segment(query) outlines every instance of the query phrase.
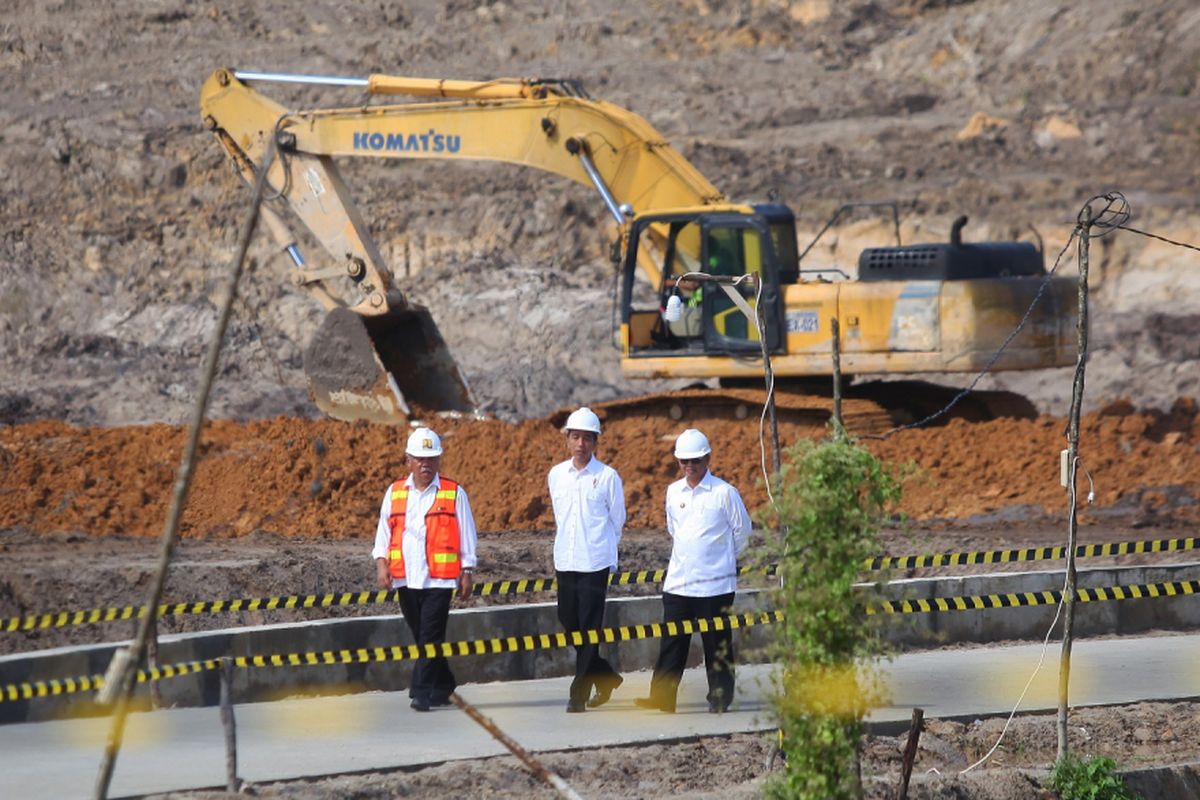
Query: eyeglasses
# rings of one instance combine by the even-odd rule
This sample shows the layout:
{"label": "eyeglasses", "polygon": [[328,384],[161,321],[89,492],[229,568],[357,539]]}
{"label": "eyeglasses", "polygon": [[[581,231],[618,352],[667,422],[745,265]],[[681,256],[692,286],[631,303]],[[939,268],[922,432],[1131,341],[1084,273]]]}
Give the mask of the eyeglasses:
{"label": "eyeglasses", "polygon": [[696,458],[677,458],[677,460],[681,465],[694,464],[699,464],[704,462],[705,457],[700,457]]}

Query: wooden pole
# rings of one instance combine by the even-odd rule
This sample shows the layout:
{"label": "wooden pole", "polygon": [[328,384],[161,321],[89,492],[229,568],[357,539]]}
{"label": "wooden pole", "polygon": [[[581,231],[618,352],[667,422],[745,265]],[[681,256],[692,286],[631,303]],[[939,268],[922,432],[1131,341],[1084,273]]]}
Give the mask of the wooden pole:
{"label": "wooden pole", "polygon": [[912,714],[912,720],[905,749],[903,754],[901,782],[898,793],[898,800],[907,800],[909,783],[913,766],[918,749],[919,738],[923,728],[923,709],[915,708]]}
{"label": "wooden pole", "polygon": [[232,700],[233,658],[223,656],[219,672],[220,678],[220,716],[224,732],[226,755],[226,790],[231,793],[238,792],[240,782],[237,777],[237,757],[236,724]]}
{"label": "wooden pole", "polygon": [[845,437],[845,431],[842,410],[842,381],[840,361],[840,328],[839,321],[835,316],[831,321],[831,342],[832,364],[833,398],[833,418],[835,430],[835,437],[840,439]]}
{"label": "wooden pole", "polygon": [[237,253],[230,268],[227,291],[201,374],[201,378],[188,437],[178,470],[167,521],[162,534],[157,572],[146,598],[136,637],[130,648],[129,666],[116,679],[118,690],[111,726],[93,795],[96,800],[105,800],[122,740],[131,696],[137,671],[145,661],[149,633],[162,597],[168,570],[190,486],[211,391],[225,334],[227,329],[249,245],[257,223],[268,172],[274,155],[273,143],[269,148],[258,171],[250,214],[243,229]]}
{"label": "wooden pole", "polygon": [[1064,623],[1058,687],[1057,737],[1057,758],[1060,762],[1068,753],[1068,740],[1067,723],[1069,700],[1070,663],[1073,640],[1073,627],[1076,587],[1077,506],[1076,487],[1080,417],[1085,381],[1085,372],[1088,348],[1088,295],[1089,241],[1092,216],[1090,205],[1085,205],[1080,214],[1078,231],[1079,243],[1078,315],[1077,330],[1077,360],[1068,426],[1067,489],[1069,502],[1068,529],[1068,541],[1066,551],[1066,578],[1064,588]]}

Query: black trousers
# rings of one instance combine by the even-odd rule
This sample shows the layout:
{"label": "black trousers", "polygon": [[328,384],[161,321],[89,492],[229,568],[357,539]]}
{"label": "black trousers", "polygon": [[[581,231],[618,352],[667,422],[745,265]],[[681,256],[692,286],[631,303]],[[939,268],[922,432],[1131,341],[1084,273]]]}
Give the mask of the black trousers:
{"label": "black trousers", "polygon": [[[734,657],[732,631],[726,626],[726,630],[701,633],[708,685],[708,703],[727,708],[732,701],[734,693]],[[674,710],[677,692],[686,664],[691,641],[691,634],[663,637],[659,656],[651,680],[650,697],[665,709]],[[731,593],[708,597],[691,597],[663,592],[663,622],[675,622],[727,615],[736,595]]]}
{"label": "black trousers", "polygon": [[[558,590],[557,601],[557,610],[560,623],[568,633],[602,628],[609,571],[604,569],[593,572],[556,572]],[[570,688],[570,701],[576,704],[585,703],[590,696],[592,688],[600,682],[619,678],[618,674],[606,660],[600,656],[599,645],[585,643],[576,649],[576,672]]]}
{"label": "black trousers", "polygon": [[[410,628],[416,644],[439,644],[445,641],[450,605],[454,589],[412,589],[400,586],[397,590],[399,603],[404,617]],[[432,704],[445,704],[458,685],[445,657],[440,656],[433,658],[419,658],[413,670],[409,694],[412,699],[423,699]]]}

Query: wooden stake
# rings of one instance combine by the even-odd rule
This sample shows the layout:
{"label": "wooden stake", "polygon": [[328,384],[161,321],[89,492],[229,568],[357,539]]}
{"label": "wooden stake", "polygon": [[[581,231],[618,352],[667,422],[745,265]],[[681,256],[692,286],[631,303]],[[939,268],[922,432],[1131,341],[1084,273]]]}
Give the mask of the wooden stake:
{"label": "wooden stake", "polygon": [[768,392],[767,403],[768,418],[772,441],[773,469],[772,479],[777,479],[781,471],[781,457],[774,387],[774,375],[767,341],[768,337],[765,317],[761,308],[756,306],[755,313],[763,361],[764,377],[765,386]]}
{"label": "wooden stake", "polygon": [[[158,657],[158,642],[157,619],[151,621],[151,627],[147,645],[147,662],[152,667],[157,668],[159,664]],[[149,682],[151,702],[151,707],[156,710],[163,707],[161,686],[158,680],[153,679]]]}
{"label": "wooden stake", "polygon": [[913,766],[918,749],[919,738],[923,728],[923,709],[915,708],[912,714],[912,720],[905,749],[903,754],[901,783],[898,794],[898,800],[907,800],[907,793]]}
{"label": "wooden stake", "polygon": [[239,789],[240,782],[237,776],[237,757],[236,724],[232,701],[233,659],[229,657],[222,657],[220,671],[220,716],[223,728],[226,752],[226,784],[228,793],[236,793]]}
{"label": "wooden stake", "polygon": [[483,727],[519,760],[526,765],[537,778],[552,787],[569,800],[583,800],[559,775],[548,770],[520,745],[509,737],[489,718],[481,713],[455,692],[450,695],[449,699],[475,722]]}
{"label": "wooden stake", "polygon": [[138,670],[145,661],[149,633],[160,603],[183,512],[190,487],[212,386],[215,379],[219,358],[251,239],[257,224],[267,176],[276,149],[271,144],[258,171],[251,209],[243,229],[237,253],[230,267],[227,290],[201,374],[188,437],[178,469],[167,520],[163,531],[156,574],[146,598],[136,637],[130,648],[130,663],[123,675],[117,676],[118,693],[111,725],[93,795],[96,800],[106,800],[116,759],[122,743],[130,699]]}

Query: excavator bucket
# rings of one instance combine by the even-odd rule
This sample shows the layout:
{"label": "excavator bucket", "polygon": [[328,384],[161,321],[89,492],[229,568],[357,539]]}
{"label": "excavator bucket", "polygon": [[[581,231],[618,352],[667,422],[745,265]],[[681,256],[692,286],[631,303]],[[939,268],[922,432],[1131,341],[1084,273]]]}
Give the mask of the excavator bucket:
{"label": "excavator bucket", "polygon": [[402,425],[417,415],[444,411],[473,412],[476,408],[467,385],[427,308],[408,306],[378,317],[365,317],[345,307],[336,308],[328,314],[304,352],[304,366],[313,400],[322,411],[336,418]]}

